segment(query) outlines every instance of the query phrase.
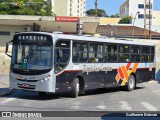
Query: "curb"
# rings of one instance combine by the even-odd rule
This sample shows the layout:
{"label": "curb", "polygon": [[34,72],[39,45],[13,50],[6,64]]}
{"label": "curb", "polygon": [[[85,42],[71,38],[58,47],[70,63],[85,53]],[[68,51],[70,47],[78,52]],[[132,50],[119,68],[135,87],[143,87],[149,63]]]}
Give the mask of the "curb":
{"label": "curb", "polygon": [[7,92],[3,92],[5,93],[0,94],[0,97],[4,97],[9,95],[13,93],[14,91],[14,89],[10,88],[8,89],[11,89]]}
{"label": "curb", "polygon": [[157,83],[155,84],[159,83],[159,81],[153,80],[152,80],[147,83]]}

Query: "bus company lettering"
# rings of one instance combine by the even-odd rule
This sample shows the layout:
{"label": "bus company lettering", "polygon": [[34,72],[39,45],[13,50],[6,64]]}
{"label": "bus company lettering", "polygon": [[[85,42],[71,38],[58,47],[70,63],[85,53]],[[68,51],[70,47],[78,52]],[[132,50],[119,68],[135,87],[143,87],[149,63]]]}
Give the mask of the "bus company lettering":
{"label": "bus company lettering", "polygon": [[112,71],[112,67],[104,67],[103,64],[99,67],[95,66],[97,65],[91,66],[93,65],[87,66],[88,65],[83,65],[83,72],[88,72],[86,73],[90,72],[103,71]]}

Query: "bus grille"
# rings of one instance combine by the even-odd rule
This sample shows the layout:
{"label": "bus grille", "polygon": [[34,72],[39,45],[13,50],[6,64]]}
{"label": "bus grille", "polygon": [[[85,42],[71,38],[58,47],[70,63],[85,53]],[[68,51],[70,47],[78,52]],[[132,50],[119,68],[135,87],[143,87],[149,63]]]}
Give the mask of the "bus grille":
{"label": "bus grille", "polygon": [[20,79],[16,79],[19,81],[32,82],[37,82],[39,80],[28,80]]}

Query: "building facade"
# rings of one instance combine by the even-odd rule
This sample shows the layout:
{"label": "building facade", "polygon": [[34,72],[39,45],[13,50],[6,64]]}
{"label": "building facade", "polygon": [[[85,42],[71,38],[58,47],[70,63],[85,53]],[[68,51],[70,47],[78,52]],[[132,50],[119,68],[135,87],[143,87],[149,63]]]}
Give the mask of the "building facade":
{"label": "building facade", "polygon": [[[154,0],[131,0],[127,0],[120,6],[119,10],[121,19],[122,18],[126,16],[131,16],[132,18],[131,24],[138,27],[144,28],[144,22],[146,25],[146,29],[149,29],[149,22],[151,22],[151,30],[156,32],[160,32],[160,11],[155,11],[153,8],[154,4]],[[145,13],[144,8],[146,8],[146,24],[144,21],[144,15]],[[149,11],[150,13],[150,18],[151,18],[149,21]],[[146,1],[146,7],[145,5],[145,1]],[[149,3],[150,1],[150,5]]]}
{"label": "building facade", "polygon": [[[144,13],[145,15],[144,11],[144,8],[146,8],[146,18],[149,18],[149,9],[151,13],[150,15],[152,16],[153,8],[153,0],[131,0],[126,0],[120,7],[119,9],[120,13],[120,17],[122,18],[126,16],[131,16],[133,18],[140,19],[144,19]],[[145,1],[146,1],[146,7],[145,5]],[[150,1],[150,5],[149,2],[149,1]]]}
{"label": "building facade", "polygon": [[52,12],[58,16],[75,16],[84,17],[86,14],[86,0],[47,0],[47,3],[48,1],[51,5],[52,7]]}

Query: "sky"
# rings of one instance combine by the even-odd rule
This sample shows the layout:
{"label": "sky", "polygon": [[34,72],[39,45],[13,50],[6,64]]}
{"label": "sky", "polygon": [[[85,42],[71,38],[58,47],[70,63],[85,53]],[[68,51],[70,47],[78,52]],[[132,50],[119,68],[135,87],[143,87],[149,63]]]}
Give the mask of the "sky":
{"label": "sky", "polygon": [[[106,11],[107,15],[110,15],[108,16],[113,15],[115,15],[113,14],[119,13],[119,9],[120,5],[124,3],[126,0],[98,0],[98,8],[100,9],[104,9]],[[86,6],[86,10],[93,9],[95,8],[95,3],[94,5],[95,1],[96,0],[86,0],[87,5]],[[160,0],[154,0],[154,10],[160,10]]]}

